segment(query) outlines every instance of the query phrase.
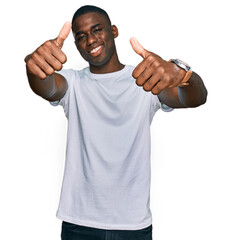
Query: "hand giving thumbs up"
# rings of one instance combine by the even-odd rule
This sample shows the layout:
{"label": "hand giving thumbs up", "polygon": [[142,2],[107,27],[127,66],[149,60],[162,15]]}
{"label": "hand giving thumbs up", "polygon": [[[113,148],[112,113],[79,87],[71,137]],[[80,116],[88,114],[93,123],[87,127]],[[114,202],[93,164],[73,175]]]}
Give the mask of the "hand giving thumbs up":
{"label": "hand giving thumbs up", "polygon": [[71,30],[71,24],[70,22],[66,22],[62,28],[57,38],[52,40],[49,40],[44,43],[31,54],[26,57],[25,59],[26,65],[28,72],[40,78],[41,79],[45,79],[48,75],[52,75],[55,71],[58,71],[62,69],[64,63],[66,62],[67,58],[66,56],[61,49],[65,40],[68,36]]}
{"label": "hand giving thumbs up", "polygon": [[178,67],[174,64],[170,62],[165,61],[159,56],[154,53],[150,52],[143,48],[141,44],[134,38],[131,38],[130,41],[133,50],[143,58],[143,61],[135,68],[133,72],[133,76],[136,80],[137,86],[143,86],[144,91],[150,91],[154,94],[157,95],[163,90],[167,88],[174,87],[178,86],[184,77],[186,73],[184,70]]}

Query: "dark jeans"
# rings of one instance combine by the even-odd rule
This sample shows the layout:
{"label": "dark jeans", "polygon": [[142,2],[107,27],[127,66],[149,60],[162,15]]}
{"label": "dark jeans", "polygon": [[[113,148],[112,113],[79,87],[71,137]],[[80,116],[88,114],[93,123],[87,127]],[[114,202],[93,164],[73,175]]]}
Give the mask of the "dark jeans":
{"label": "dark jeans", "polygon": [[61,239],[64,240],[152,240],[152,225],[143,229],[137,230],[107,230],[77,225],[65,222],[62,223],[62,228]]}

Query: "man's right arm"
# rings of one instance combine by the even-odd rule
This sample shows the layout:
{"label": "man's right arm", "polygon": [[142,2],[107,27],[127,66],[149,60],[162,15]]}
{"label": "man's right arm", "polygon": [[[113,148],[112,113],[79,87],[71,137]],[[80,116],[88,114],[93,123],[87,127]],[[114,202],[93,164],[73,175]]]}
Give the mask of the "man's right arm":
{"label": "man's right arm", "polygon": [[63,66],[67,59],[66,55],[61,50],[64,41],[67,37],[71,29],[71,25],[68,21],[63,27],[60,32],[56,39],[47,41],[38,48],[31,54],[30,54],[25,58],[27,74],[29,83],[32,90],[38,95],[49,101],[55,101],[59,100],[63,97],[67,90],[68,84],[65,78],[61,75],[54,72],[61,70]]}

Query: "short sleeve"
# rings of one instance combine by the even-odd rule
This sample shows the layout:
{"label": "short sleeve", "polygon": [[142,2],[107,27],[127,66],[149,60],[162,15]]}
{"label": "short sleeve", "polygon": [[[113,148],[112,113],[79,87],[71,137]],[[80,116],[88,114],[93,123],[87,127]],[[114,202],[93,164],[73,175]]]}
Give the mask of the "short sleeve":
{"label": "short sleeve", "polygon": [[156,112],[160,109],[164,111],[165,112],[169,112],[173,110],[174,109],[170,107],[160,102],[160,101],[157,95],[155,95],[151,93],[151,102],[150,117],[150,122],[151,122]]}
{"label": "short sleeve", "polygon": [[170,107],[160,102],[160,101],[157,95],[155,95],[151,93],[152,95],[152,104],[154,112],[155,112],[159,109],[163,110],[165,112],[169,112],[173,110],[174,109]]}
{"label": "short sleeve", "polygon": [[66,79],[68,84],[68,88],[65,94],[62,99],[61,99],[58,101],[51,102],[49,103],[53,106],[56,106],[61,105],[63,107],[66,117],[68,117],[69,107],[70,91],[71,85],[72,87],[72,81],[71,83],[72,77],[72,70],[62,70],[58,72],[57,73],[61,75]]}
{"label": "short sleeve", "polygon": [[161,109],[165,112],[170,112],[174,110],[174,109],[162,103],[160,103],[161,107]]}

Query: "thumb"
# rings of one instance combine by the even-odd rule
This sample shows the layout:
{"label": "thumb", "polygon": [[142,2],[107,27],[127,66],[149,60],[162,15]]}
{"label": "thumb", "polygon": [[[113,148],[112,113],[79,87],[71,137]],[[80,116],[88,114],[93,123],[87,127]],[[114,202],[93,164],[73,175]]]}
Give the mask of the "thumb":
{"label": "thumb", "polygon": [[134,51],[138,54],[143,58],[146,58],[149,54],[149,52],[145,49],[144,49],[140,43],[139,43],[135,37],[131,37],[133,38],[130,38],[130,43]]}
{"label": "thumb", "polygon": [[63,26],[58,36],[55,41],[57,46],[60,48],[62,48],[63,44],[65,40],[68,36],[71,30],[71,24],[70,22],[66,22]]}

